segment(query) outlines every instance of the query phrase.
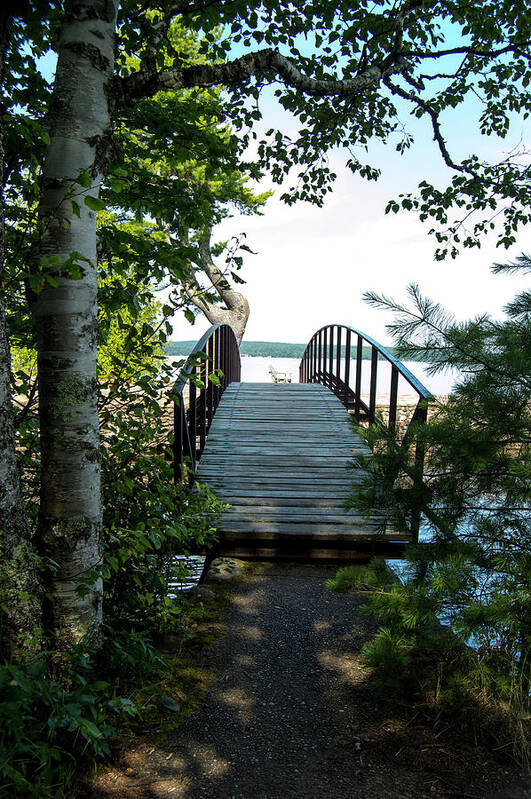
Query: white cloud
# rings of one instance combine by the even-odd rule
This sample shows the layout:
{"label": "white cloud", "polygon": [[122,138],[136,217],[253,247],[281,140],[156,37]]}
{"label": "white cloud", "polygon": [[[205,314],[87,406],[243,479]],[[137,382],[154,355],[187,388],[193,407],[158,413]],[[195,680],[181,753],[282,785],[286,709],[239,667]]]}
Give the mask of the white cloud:
{"label": "white cloud", "polygon": [[[382,342],[390,343],[384,327],[391,318],[384,313],[370,308],[362,300],[363,291],[376,290],[402,300],[408,282],[418,282],[423,291],[464,319],[483,312],[499,315],[503,306],[524,283],[523,278],[495,276],[488,270],[493,261],[506,261],[531,248],[531,235],[527,231],[511,251],[496,249],[494,239],[486,243],[481,250],[465,250],[456,261],[434,262],[435,240],[414,214],[384,215],[386,200],[398,194],[396,174],[391,174],[380,182],[368,184],[342,168],[334,191],[323,209],[300,203],[289,208],[276,197],[270,199],[264,217],[228,219],[217,230],[220,239],[246,230],[249,244],[259,255],[246,257],[241,275],[248,281],[242,289],[250,302],[251,314],[246,334],[247,340],[306,341],[316,329],[325,324],[339,322],[360,328]],[[175,325],[175,338],[198,338],[209,325],[202,320],[192,328],[183,320]]]}

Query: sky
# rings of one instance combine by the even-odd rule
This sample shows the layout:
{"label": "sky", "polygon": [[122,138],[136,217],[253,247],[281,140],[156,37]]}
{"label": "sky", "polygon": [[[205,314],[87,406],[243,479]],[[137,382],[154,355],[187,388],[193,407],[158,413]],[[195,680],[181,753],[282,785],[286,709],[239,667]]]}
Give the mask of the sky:
{"label": "sky", "polygon": [[[531,252],[531,230],[520,234],[518,244],[509,250],[495,247],[495,239],[486,240],[480,250],[464,250],[456,260],[435,261],[436,239],[428,234],[430,223],[421,223],[413,212],[384,215],[387,201],[402,192],[414,191],[422,178],[445,186],[452,173],[444,166],[429,129],[415,119],[413,126],[416,143],[406,156],[400,156],[392,146],[374,146],[371,161],[384,171],[378,182],[367,182],[346,168],[347,153],[338,151],[331,156],[331,165],[339,176],[322,209],[302,202],[290,207],[280,201],[281,189],[266,178],[256,188],[274,190],[262,217],[233,217],[215,228],[214,239],[224,240],[245,231],[247,244],[258,254],[245,256],[241,274],[247,285],[238,288],[247,296],[251,309],[245,339],[305,343],[319,327],[337,322],[359,328],[386,345],[392,343],[384,327],[392,319],[389,313],[371,308],[363,300],[363,292],[373,290],[403,301],[407,284],[416,281],[424,292],[463,319],[486,312],[499,317],[506,302],[527,283],[524,278],[491,275],[490,264],[511,260],[523,251]],[[471,135],[473,108],[458,111],[444,129],[449,143],[459,158],[474,152],[492,158],[501,157],[527,135],[522,123],[517,122],[511,139],[504,141]],[[174,340],[198,338],[210,325],[201,315],[192,327],[179,313],[174,320]],[[261,102],[267,128],[273,123],[292,131],[294,120],[275,105],[271,94]]]}
{"label": "sky", "polygon": [[[246,340],[307,342],[314,332],[325,324],[338,323],[357,327],[385,345],[392,342],[385,328],[392,314],[369,307],[363,300],[364,291],[381,292],[403,301],[408,283],[417,282],[424,293],[464,320],[485,312],[500,318],[504,304],[528,284],[528,278],[491,275],[490,264],[512,260],[522,252],[531,253],[531,229],[520,233],[517,245],[508,250],[495,247],[495,239],[485,240],[481,249],[463,250],[457,260],[435,261],[436,240],[428,234],[430,223],[421,223],[413,212],[384,215],[386,202],[403,192],[414,191],[422,178],[442,186],[448,183],[452,174],[443,164],[426,122],[411,119],[404,110],[404,121],[415,137],[415,144],[404,157],[395,152],[393,145],[372,147],[368,161],[384,171],[378,182],[368,182],[346,169],[347,152],[335,151],[329,159],[338,178],[322,209],[302,202],[290,207],[279,201],[283,190],[267,177],[254,187],[257,191],[274,190],[262,216],[248,217],[236,216],[226,220],[214,230],[213,240],[223,240],[246,233],[246,242],[256,254],[246,255],[239,275],[247,281],[240,289],[250,302],[250,316],[245,336]],[[444,133],[453,156],[458,159],[474,153],[491,161],[502,157],[520,142],[529,141],[529,127],[516,118],[511,137],[504,141],[493,137],[480,137],[473,120],[477,109],[470,103],[453,111],[445,121]],[[257,131],[275,126],[289,134],[296,132],[297,121],[277,104],[270,86],[261,96],[263,119]],[[173,319],[173,340],[198,339],[211,324],[200,314],[192,326],[179,311]],[[50,81],[55,70],[56,56],[51,52],[41,60],[40,68]]]}

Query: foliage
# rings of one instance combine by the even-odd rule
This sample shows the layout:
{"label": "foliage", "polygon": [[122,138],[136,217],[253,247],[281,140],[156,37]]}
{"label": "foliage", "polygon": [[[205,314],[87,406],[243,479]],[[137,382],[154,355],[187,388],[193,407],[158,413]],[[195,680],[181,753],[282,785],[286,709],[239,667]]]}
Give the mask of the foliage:
{"label": "foliage", "polygon": [[408,576],[402,575],[403,582],[390,578],[391,570],[383,560],[375,559],[367,566],[348,567],[339,571],[336,580],[330,580],[327,587],[337,591],[362,591],[365,601],[360,610],[379,624],[375,637],[361,649],[361,661],[373,670],[379,687],[385,694],[401,701],[405,694],[414,702],[422,702],[438,714],[446,716],[454,729],[475,742],[482,741],[504,756],[508,755],[522,765],[528,764],[528,723],[522,684],[517,692],[511,690],[510,679],[502,675],[499,665],[484,651],[469,646],[466,634],[440,622],[448,609],[441,593],[440,574],[448,569],[448,564],[443,565],[429,582],[421,583],[411,577],[416,564],[410,556]]}
{"label": "foliage", "polygon": [[86,657],[78,653],[63,674],[61,681],[51,678],[44,658],[24,666],[9,664],[0,666],[0,716],[2,720],[0,736],[0,771],[2,781],[0,792],[11,790],[18,796],[53,799],[70,796],[72,783],[80,757],[98,757],[110,754],[109,742],[116,734],[116,723],[124,716],[135,716],[139,712],[129,699],[114,695],[109,682],[97,678],[96,670]]}
{"label": "foliage", "polygon": [[326,587],[340,593],[347,593],[354,588],[360,589],[363,587],[364,589],[392,582],[391,573],[384,560],[376,558],[371,561],[371,568],[367,570],[364,566],[356,565],[351,565],[340,568],[334,577],[326,581]]}
{"label": "foliage", "polygon": [[[227,104],[218,88],[158,92],[121,111],[116,118],[114,133],[115,157],[100,193],[109,210],[100,226],[101,247],[115,264],[115,254],[125,247],[128,260],[134,259],[154,281],[163,282],[170,290],[167,301],[168,315],[173,315],[176,309],[183,308],[189,321],[193,322],[189,286],[201,283],[199,294],[205,302],[219,303],[219,297],[214,287],[201,277],[202,266],[198,248],[200,242],[209,238],[212,227],[237,211],[247,215],[259,213],[270,193],[256,193],[249,186],[248,170],[239,159],[241,143],[231,128]],[[170,68],[177,54],[189,64],[204,64],[213,57],[203,46],[204,41],[180,19],[175,19],[167,32],[174,53],[161,56],[161,64]],[[225,257],[224,271],[226,282],[244,283],[237,273],[243,264],[242,252],[252,252],[243,241],[245,233],[227,242],[219,242],[212,247],[213,255]],[[141,57],[136,52],[123,54],[129,71],[141,68]]]}
{"label": "foliage", "polygon": [[[170,629],[182,635],[192,610],[184,598],[168,599],[168,583],[183,566],[174,566],[175,555],[211,545],[215,538],[215,518],[220,504],[206,486],[195,486],[193,493],[173,484],[169,391],[174,372],[165,362],[164,347],[171,328],[168,321],[175,308],[158,300],[157,287],[166,274],[165,260],[152,264],[158,250],[167,247],[165,240],[149,221],[122,210],[99,211],[100,249],[98,341],[98,366],[104,530],[100,573],[104,578],[105,643],[98,657],[73,656],[54,677],[49,668],[55,653],[48,653],[50,659],[23,665],[11,663],[0,667],[1,720],[0,793],[7,790],[21,796],[70,796],[79,758],[106,757],[119,722],[139,712],[130,699],[116,695],[128,681],[138,680],[146,669],[161,663],[151,638]],[[35,146],[30,160],[22,160],[23,151],[5,153],[22,173],[27,195],[11,184],[7,196],[7,267],[1,276],[7,297],[13,347],[13,378],[16,396],[18,454],[33,531],[37,526],[40,471],[35,342],[25,298],[28,260],[39,233],[34,227],[42,151]],[[79,578],[79,593],[95,579],[90,570]],[[41,567],[47,571],[51,565],[41,560]]]}
{"label": "foliage", "polygon": [[[305,94],[303,86],[283,86],[280,78],[274,90],[279,103],[296,119],[294,134],[271,127],[258,145],[259,165],[269,171],[278,184],[288,176],[293,180],[282,196],[290,203],[300,199],[322,203],[336,177],[329,164],[328,152],[335,148],[347,148],[349,169],[367,180],[377,180],[382,170],[364,155],[375,140],[393,147],[402,155],[415,145],[415,139],[433,139],[441,157],[453,175],[448,186],[433,186],[428,175],[419,185],[417,194],[405,194],[387,204],[387,211],[412,210],[429,223],[439,245],[438,257],[455,256],[459,247],[479,247],[482,236],[495,227],[502,247],[514,243],[517,229],[529,221],[529,167],[525,145],[520,145],[520,131],[510,132],[519,115],[526,119],[531,108],[529,43],[531,38],[528,11],[514,4],[480,0],[464,4],[450,0],[429,4],[418,2],[390,5],[384,0],[373,3],[299,0],[290,6],[270,0],[250,5],[242,1],[211,8],[191,22],[205,31],[214,19],[226,24],[230,36],[214,44],[223,60],[236,44],[243,50],[272,48],[286,54],[303,75],[331,83],[336,78],[353,79],[376,69],[383,70],[397,58],[396,68],[367,91],[349,96],[348,91],[333,93],[317,87]],[[481,135],[499,137],[508,141],[507,152],[499,163],[489,163],[471,152],[460,159],[454,153],[462,148],[445,133],[451,118],[461,130],[464,112],[467,125]],[[259,74],[250,86],[237,84],[233,90],[233,115],[247,125],[260,118],[260,95],[265,79]],[[408,116],[420,121],[417,125],[405,122]]]}
{"label": "foliage", "polygon": [[[521,712],[528,704],[531,681],[530,642],[531,637],[530,558],[531,415],[529,392],[531,377],[531,295],[523,291],[506,306],[506,317],[499,322],[484,315],[468,322],[459,322],[411,286],[412,308],[369,294],[371,304],[395,310],[397,319],[390,327],[402,357],[434,350],[439,355],[429,368],[433,374],[448,365],[460,369],[462,376],[448,401],[437,404],[430,421],[416,432],[427,454],[423,489],[412,489],[413,466],[405,450],[383,426],[375,426],[364,434],[375,450],[372,458],[362,460],[369,473],[367,484],[351,496],[352,506],[387,508],[394,524],[404,529],[419,512],[425,517],[424,538],[418,546],[408,547],[404,585],[397,584],[389,590],[370,592],[367,605],[383,628],[367,657],[395,682],[410,675],[413,661],[415,678],[425,686],[439,683],[438,691],[457,696],[456,682],[463,662],[448,655],[447,647],[457,640],[472,645],[476,654],[467,658],[467,674],[474,682],[474,689]],[[524,255],[514,264],[496,267],[495,271],[530,270],[531,260]],[[440,635],[442,620],[452,634]],[[390,665],[396,655],[397,669],[394,673]]]}

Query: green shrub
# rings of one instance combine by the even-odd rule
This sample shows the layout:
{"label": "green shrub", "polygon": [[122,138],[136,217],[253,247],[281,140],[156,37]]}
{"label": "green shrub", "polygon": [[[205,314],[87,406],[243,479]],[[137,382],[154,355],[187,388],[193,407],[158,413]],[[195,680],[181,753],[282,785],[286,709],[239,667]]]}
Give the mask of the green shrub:
{"label": "green shrub", "polygon": [[9,664],[0,667],[0,794],[40,799],[58,799],[72,795],[70,791],[79,759],[85,757],[101,757],[110,754],[109,743],[116,732],[115,723],[123,716],[137,716],[138,710],[129,699],[114,695],[109,682],[95,679],[95,671],[82,655],[71,663],[61,682],[49,678],[47,663],[44,658],[24,666]]}

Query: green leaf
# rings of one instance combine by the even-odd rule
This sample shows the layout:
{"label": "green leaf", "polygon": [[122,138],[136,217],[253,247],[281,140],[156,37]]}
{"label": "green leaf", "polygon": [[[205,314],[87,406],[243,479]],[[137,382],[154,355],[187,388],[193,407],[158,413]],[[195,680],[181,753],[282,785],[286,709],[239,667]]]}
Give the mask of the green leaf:
{"label": "green leaf", "polygon": [[106,207],[104,202],[100,199],[89,195],[84,198],[84,202],[87,207],[92,210],[97,211],[101,211]]}
{"label": "green leaf", "polygon": [[86,170],[81,170],[76,182],[84,188],[90,188],[92,183],[91,174]]}

